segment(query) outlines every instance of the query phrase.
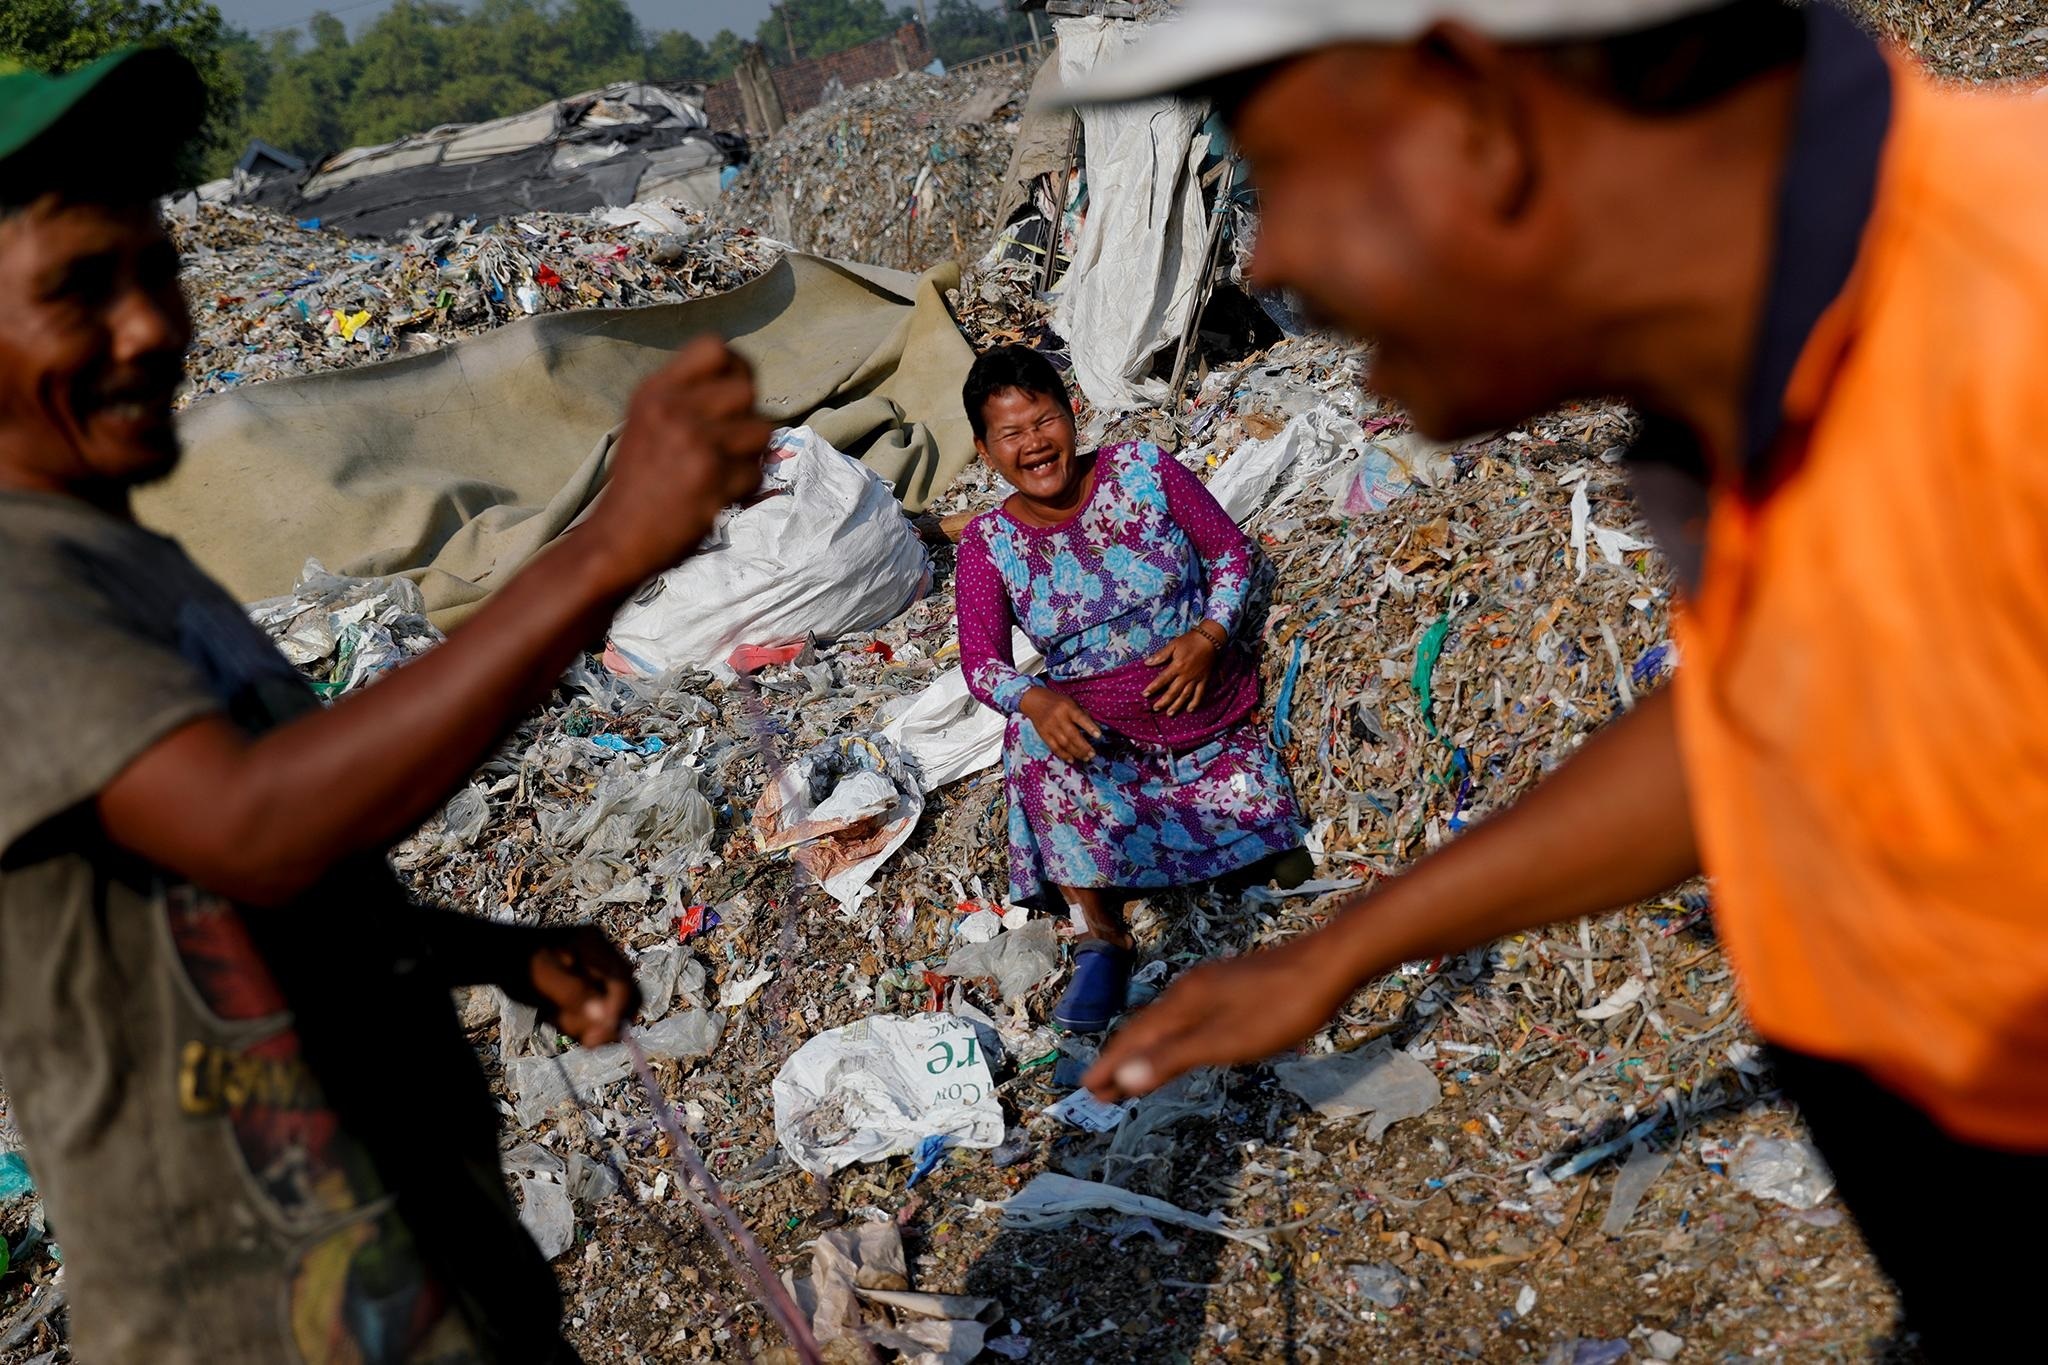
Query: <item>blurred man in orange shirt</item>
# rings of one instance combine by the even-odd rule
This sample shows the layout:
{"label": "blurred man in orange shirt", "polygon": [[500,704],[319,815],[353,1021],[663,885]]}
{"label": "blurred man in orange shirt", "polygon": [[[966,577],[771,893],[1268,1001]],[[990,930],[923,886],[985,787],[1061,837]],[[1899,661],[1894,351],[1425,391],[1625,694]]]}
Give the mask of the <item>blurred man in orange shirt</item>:
{"label": "blurred man in orange shirt", "polygon": [[1253,1061],[1312,1034],[1355,989],[1397,965],[1647,897],[1704,869],[1743,1001],[1926,1345],[1943,1358],[1974,1359],[2003,1342],[2035,1260],[1981,1240],[2036,1225],[2048,1202],[2048,503],[2048,101],[1937,87],[1824,5],[1794,10],[1768,0],[1197,0],[1073,97],[1098,102],[1198,90],[1224,107],[1262,193],[1259,281],[1296,290],[1334,324],[1378,342],[1370,380],[1437,438],[1508,424],[1567,399],[1620,393],[1645,417],[1632,465],[1641,502],[1682,582],[1677,679],[1593,738],[1523,800],[1286,946],[1197,969],[1111,1040],[1088,1081],[1105,1098],[1144,1092],[1191,1066]]}

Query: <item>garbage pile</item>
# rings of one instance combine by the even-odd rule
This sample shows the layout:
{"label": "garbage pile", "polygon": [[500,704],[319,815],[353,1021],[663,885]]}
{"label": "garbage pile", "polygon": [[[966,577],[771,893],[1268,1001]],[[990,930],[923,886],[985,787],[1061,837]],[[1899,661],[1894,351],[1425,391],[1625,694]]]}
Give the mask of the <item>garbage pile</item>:
{"label": "garbage pile", "polygon": [[723,167],[744,155],[744,139],[710,130],[697,87],[625,80],[487,122],[442,125],[380,146],[352,148],[327,157],[305,174],[236,175],[197,188],[198,200],[260,206],[363,236],[391,236],[414,226],[470,220],[490,222],[536,210],[571,211],[671,198],[702,208],[716,197]]}
{"label": "garbage pile", "polygon": [[1846,0],[1845,7],[1857,13],[1878,32],[1906,45],[1935,71],[1956,79],[1972,81],[2015,81],[2034,83],[2048,81],[2048,7],[2037,0],[2003,0],[1991,6],[1971,0],[1944,0],[1936,5],[1917,0]]}
{"label": "garbage pile", "polygon": [[718,223],[758,230],[815,254],[898,269],[920,270],[941,260],[973,257],[986,248],[997,227],[998,203],[1027,79],[1005,70],[951,77],[914,73],[857,87],[831,103],[806,111],[756,147],[750,164],[727,190],[715,212]]}
{"label": "garbage pile", "polygon": [[379,242],[312,228],[260,208],[191,203],[167,211],[167,224],[182,256],[182,278],[195,321],[195,339],[186,356],[186,403],[238,385],[424,352],[528,314],[594,307],[627,307],[684,300],[731,290],[772,266],[784,249],[752,233],[715,227],[704,214],[670,203],[655,202],[578,214],[534,213],[483,226],[468,222]]}

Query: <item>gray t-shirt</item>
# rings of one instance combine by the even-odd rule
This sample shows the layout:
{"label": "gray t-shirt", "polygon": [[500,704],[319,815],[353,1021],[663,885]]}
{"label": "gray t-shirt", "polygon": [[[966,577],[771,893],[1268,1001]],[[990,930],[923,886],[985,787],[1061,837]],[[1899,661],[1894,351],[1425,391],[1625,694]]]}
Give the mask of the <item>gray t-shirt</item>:
{"label": "gray t-shirt", "polygon": [[555,1285],[517,1222],[496,1166],[495,1118],[481,1073],[460,1032],[422,926],[451,917],[413,908],[379,861],[357,860],[282,911],[245,910],[112,846],[94,816],[94,796],[133,760],[185,722],[221,713],[253,735],[318,707],[307,686],[238,606],[171,542],[70,498],[0,491],[0,975],[0,1070],[65,1263],[78,1358],[98,1362],[563,1360]]}

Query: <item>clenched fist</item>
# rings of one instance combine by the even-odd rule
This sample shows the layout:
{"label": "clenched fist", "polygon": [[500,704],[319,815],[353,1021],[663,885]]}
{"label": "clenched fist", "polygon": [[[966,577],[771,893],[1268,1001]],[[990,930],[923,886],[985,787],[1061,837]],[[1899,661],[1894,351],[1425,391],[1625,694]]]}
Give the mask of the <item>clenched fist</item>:
{"label": "clenched fist", "polygon": [[646,380],[635,393],[612,451],[610,481],[584,529],[605,545],[607,558],[622,587],[629,588],[676,564],[703,540],[722,509],[754,492],[760,484],[762,459],[774,426],[754,412],[756,393],[749,365],[719,338],[706,334],[684,345],[666,366]]}

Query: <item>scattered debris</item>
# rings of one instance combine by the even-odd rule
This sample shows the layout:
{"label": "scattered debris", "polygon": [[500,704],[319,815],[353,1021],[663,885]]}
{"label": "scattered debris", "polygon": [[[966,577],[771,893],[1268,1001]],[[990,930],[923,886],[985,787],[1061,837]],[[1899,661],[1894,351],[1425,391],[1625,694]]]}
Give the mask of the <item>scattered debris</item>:
{"label": "scattered debris", "polygon": [[317,560],[308,560],[291,594],[251,604],[246,608],[254,623],[271,635],[290,662],[308,675],[316,692],[327,700],[353,690],[391,668],[430,649],[445,637],[425,616],[425,603],[415,583],[405,578],[355,578],[329,574]]}
{"label": "scattered debris", "polygon": [[[635,957],[652,1030],[676,1031],[657,1077],[734,1203],[784,1269],[810,1269],[817,1237],[875,1226],[899,1233],[905,1283],[874,1290],[995,1300],[1016,1317],[978,1325],[993,1356],[1051,1362],[1234,1358],[1603,1360],[1854,1353],[1890,1329],[1893,1301],[1812,1164],[1777,1151],[1802,1135],[1742,1020],[1700,885],[1619,913],[1400,968],[1367,985],[1304,1057],[1267,1069],[1183,1079],[1094,1133],[1047,1113],[1073,1091],[1085,1050],[1042,1026],[1060,962],[1060,924],[1031,918],[979,943],[958,933],[1007,884],[998,724],[958,702],[949,545],[932,536],[930,590],[889,619],[800,646],[739,681],[699,665],[621,677],[588,658],[393,860],[421,898],[532,924],[598,923]],[[1157,439],[1226,493],[1276,570],[1264,627],[1267,702],[1311,823],[1317,889],[1279,899],[1199,890],[1151,895],[1133,920],[1153,987],[1206,958],[1284,939],[1328,918],[1342,883],[1372,884],[1508,802],[1674,668],[1669,579],[1638,522],[1619,461],[1634,428],[1625,411],[1581,404],[1450,450],[1432,447],[1358,384],[1360,349],[1308,332],[1245,355],[1202,349],[1179,401],[1112,415],[1081,405],[1089,440]],[[891,265],[983,254],[994,233],[974,215],[1007,160],[1005,111],[965,133],[940,121],[966,82],[915,77],[869,85],[771,139],[714,220],[675,206],[586,215],[539,214],[364,243],[252,209],[203,205],[172,220],[197,321],[187,400],[262,380],[424,352],[535,311],[636,305],[716,294],[761,274],[793,238],[768,203],[782,185],[809,247]],[[506,1148],[549,1153],[513,1173],[530,1218],[558,1243],[566,1198],[573,1236],[556,1262],[573,1340],[590,1359],[760,1359],[775,1332],[703,1239],[673,1239],[646,1219],[689,1221],[638,1092],[600,1049],[562,1052],[583,1109],[562,1104],[560,1044],[524,1012],[478,992],[470,1036],[510,1107]],[[936,1129],[908,1121],[864,1163],[828,1157],[829,1190],[803,1177],[780,1133],[785,1060],[881,1012],[913,1015],[974,1050],[983,1097],[912,1190],[917,1149]],[[829,899],[793,856],[833,836],[767,850],[752,825],[775,781],[762,736],[785,770],[824,746],[884,737],[923,804],[851,906]],[[321,686],[361,684],[383,645],[411,653],[404,588],[326,585],[313,569],[260,617]],[[0,1201],[13,1267],[0,1289],[0,1361],[61,1352],[63,1286],[34,1194]],[[975,344],[1023,340],[1065,360],[1035,259],[996,258],[973,268],[950,301]],[[1278,1078],[1373,1055],[1435,1090],[1408,1118],[1328,1116]],[[1948,70],[1974,75],[2011,7],[1865,5],[1939,57],[1945,34],[1964,34]],[[978,464],[931,504],[932,528],[994,505],[1004,489]],[[907,1334],[917,1314],[861,1298],[861,1324]],[[2048,45],[2005,41],[1996,68],[2024,68]],[[613,1191],[614,1163],[646,1212]],[[902,1079],[935,1081],[912,1056]]]}

